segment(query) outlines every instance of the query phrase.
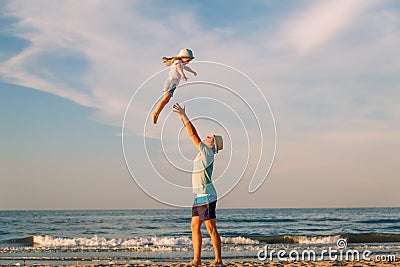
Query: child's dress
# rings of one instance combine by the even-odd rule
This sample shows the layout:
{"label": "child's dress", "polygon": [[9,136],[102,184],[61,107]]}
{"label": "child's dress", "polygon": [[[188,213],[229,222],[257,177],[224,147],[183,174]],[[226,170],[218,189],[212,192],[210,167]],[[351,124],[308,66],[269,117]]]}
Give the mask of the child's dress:
{"label": "child's dress", "polygon": [[183,72],[184,66],[187,65],[181,62],[183,61],[179,59],[175,59],[170,67],[169,77],[167,79],[164,84],[163,91],[168,93],[172,98],[174,93],[174,92],[181,79],[181,74],[178,72],[177,67],[179,64]]}

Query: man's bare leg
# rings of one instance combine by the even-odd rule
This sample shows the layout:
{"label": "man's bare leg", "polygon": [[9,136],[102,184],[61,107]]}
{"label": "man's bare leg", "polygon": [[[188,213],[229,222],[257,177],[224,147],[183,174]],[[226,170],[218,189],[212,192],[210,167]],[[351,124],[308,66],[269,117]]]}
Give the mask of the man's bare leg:
{"label": "man's bare leg", "polygon": [[215,261],[210,264],[211,266],[222,265],[221,252],[221,239],[219,234],[217,230],[216,223],[216,219],[214,218],[215,219],[205,220],[205,224],[208,232],[211,238],[213,245],[215,253]]}
{"label": "man's bare leg", "polygon": [[202,240],[201,229],[202,221],[201,221],[199,216],[194,216],[196,217],[192,217],[191,225],[192,237],[192,241],[194,252],[194,259],[186,265],[188,266],[192,266],[201,265],[201,256]]}

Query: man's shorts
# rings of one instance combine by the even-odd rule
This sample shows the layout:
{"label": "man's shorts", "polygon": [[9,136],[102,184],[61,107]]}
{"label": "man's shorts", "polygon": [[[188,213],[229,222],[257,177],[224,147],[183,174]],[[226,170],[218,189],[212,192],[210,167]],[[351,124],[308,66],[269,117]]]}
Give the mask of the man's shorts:
{"label": "man's shorts", "polygon": [[167,79],[164,84],[163,91],[165,92],[169,92],[167,93],[171,96],[169,97],[173,97],[173,95],[177,85],[172,83],[169,79]]}
{"label": "man's shorts", "polygon": [[193,205],[192,210],[192,217],[199,216],[202,221],[203,221],[216,218],[216,205],[217,201],[213,201],[213,202],[200,205]]}

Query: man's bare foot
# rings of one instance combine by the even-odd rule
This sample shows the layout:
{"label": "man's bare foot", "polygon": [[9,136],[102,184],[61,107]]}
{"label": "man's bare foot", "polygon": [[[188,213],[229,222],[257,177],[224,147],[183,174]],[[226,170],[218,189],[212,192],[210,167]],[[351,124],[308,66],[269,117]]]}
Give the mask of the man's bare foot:
{"label": "man's bare foot", "polygon": [[212,262],[211,261],[210,266],[224,266],[222,261],[221,260],[219,261],[216,260]]}
{"label": "man's bare foot", "polygon": [[153,112],[152,115],[153,123],[156,124],[158,119],[159,113],[155,112]]}
{"label": "man's bare foot", "polygon": [[186,264],[185,266],[201,266],[202,265],[201,260],[192,260],[192,261]]}

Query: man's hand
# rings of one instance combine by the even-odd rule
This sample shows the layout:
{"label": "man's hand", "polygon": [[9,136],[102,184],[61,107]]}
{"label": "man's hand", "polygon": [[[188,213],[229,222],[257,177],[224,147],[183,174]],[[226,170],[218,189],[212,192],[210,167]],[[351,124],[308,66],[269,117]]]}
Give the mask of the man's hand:
{"label": "man's hand", "polygon": [[186,116],[185,110],[185,106],[182,107],[177,103],[173,105],[173,112],[174,112],[180,117],[184,116],[185,114]]}
{"label": "man's hand", "polygon": [[201,141],[196,130],[194,126],[190,121],[187,116],[185,112],[185,106],[181,107],[178,102],[173,105],[173,110],[182,121],[190,138],[191,138],[197,149],[199,149]]}

